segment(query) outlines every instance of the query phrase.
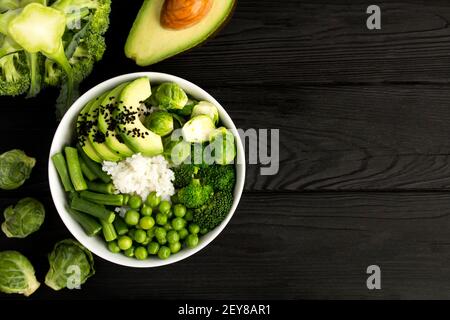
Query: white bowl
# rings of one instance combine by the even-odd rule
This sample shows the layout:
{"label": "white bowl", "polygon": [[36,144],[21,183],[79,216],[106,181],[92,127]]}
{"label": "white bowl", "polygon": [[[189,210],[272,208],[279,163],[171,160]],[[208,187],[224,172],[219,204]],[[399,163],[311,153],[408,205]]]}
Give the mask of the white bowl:
{"label": "white bowl", "polygon": [[[201,88],[190,82],[181,78],[166,74],[150,72],[142,72],[119,76],[106,81],[94,87],[79,98],[67,112],[58,126],[51,145],[48,168],[50,190],[57,210],[65,225],[76,239],[94,254],[108,261],[121,265],[140,268],[155,267],[171,264],[184,259],[196,253],[205,247],[221,233],[232,217],[240,200],[245,180],[245,155],[243,145],[234,123],[224,109],[214,98]],[[174,82],[181,86],[187,93],[200,100],[206,100],[216,105],[219,111],[220,118],[225,127],[231,130],[235,136],[237,149],[236,182],[233,206],[224,221],[216,228],[200,238],[199,244],[196,248],[190,249],[184,248],[179,253],[171,255],[167,260],[161,260],[154,256],[142,261],[127,257],[122,254],[115,254],[110,252],[101,236],[88,237],[82,228],[70,215],[66,209],[68,204],[67,198],[56,170],[51,160],[51,156],[63,150],[64,146],[73,143],[77,116],[87,102],[94,98],[124,82],[130,81],[143,76],[148,77],[152,84],[164,82]]]}

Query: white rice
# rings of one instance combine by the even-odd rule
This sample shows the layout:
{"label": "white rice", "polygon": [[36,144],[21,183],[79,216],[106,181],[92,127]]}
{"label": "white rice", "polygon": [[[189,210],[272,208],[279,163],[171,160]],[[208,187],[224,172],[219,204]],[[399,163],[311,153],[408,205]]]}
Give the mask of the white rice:
{"label": "white rice", "polygon": [[174,175],[173,171],[169,169],[169,164],[163,156],[147,157],[140,154],[134,154],[134,155],[120,162],[116,162],[104,161],[102,169],[109,174],[112,178],[113,183],[118,193],[127,194],[136,194],[145,200],[150,192],[155,191],[162,199],[167,200],[175,193],[175,189],[173,185]]}

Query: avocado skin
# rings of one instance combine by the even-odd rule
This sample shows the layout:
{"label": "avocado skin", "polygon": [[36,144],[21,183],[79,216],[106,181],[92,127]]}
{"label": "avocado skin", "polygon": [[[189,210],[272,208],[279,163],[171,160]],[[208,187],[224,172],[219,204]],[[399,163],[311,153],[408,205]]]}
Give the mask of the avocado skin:
{"label": "avocado skin", "polygon": [[[125,53],[128,58],[135,60],[136,64],[140,66],[148,66],[159,62],[169,58],[189,51],[203,44],[208,40],[214,38],[227,24],[230,21],[235,9],[237,5],[237,0],[228,0],[232,2],[224,18],[220,20],[200,39],[195,40],[191,43],[186,45],[180,49],[172,51],[168,51],[167,53],[162,55],[157,58],[150,57],[146,58],[138,56],[139,46],[140,43],[144,43],[152,40],[146,39],[140,39],[137,34],[140,28],[146,28],[145,19],[147,14],[152,16],[152,12],[147,12],[157,7],[155,3],[159,1],[165,1],[163,0],[145,0],[134,22],[125,46]],[[157,37],[153,37],[153,41],[158,41]],[[141,51],[145,52],[146,48],[142,48]],[[217,1],[228,1],[226,0],[214,0]],[[171,31],[175,33],[180,31]],[[138,45],[138,49],[136,49],[136,44]],[[159,14],[157,14],[158,18]]]}

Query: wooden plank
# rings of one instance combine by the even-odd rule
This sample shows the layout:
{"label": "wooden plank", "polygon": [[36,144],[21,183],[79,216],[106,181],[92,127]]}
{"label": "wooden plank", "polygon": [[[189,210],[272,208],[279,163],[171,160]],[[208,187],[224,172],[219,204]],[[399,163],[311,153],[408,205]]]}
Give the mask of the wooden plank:
{"label": "wooden plank", "polygon": [[[401,298],[405,299],[436,298],[450,298],[449,232],[450,214],[448,192],[433,193],[328,193],[290,194],[246,193],[235,215],[223,233],[205,249],[191,258],[167,267],[145,270],[119,267],[97,258],[96,263],[97,274],[79,290],[54,292],[44,286],[31,298],[38,299],[48,298],[71,299],[125,298],[129,299],[148,298],[174,299],[217,298],[287,299],[306,298]],[[46,256],[55,242],[69,236],[59,218],[49,205],[46,199],[47,219],[43,229],[25,242],[20,240],[9,240],[0,236],[0,249],[18,249],[29,257],[34,264],[39,278],[43,279],[48,267]],[[366,287],[366,267],[373,264],[380,265],[382,273],[382,291],[369,291]],[[29,241],[41,244],[33,247],[29,245]],[[2,199],[1,206],[7,205]]]}

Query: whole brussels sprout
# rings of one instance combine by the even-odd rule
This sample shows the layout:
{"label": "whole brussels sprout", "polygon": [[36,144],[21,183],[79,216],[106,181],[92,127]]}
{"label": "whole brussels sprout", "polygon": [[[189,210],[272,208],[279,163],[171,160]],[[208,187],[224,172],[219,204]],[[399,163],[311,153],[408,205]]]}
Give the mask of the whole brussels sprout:
{"label": "whole brussels sprout", "polygon": [[200,101],[198,104],[193,107],[191,117],[192,118],[199,115],[206,115],[210,117],[213,121],[215,125],[218,123],[219,119],[219,115],[217,107],[213,104],[209,102],[205,101]]}
{"label": "whole brussels sprout", "polygon": [[152,100],[158,104],[162,108],[167,110],[178,109],[182,109],[188,103],[188,98],[186,94],[183,90],[177,83],[171,83],[167,82],[169,83],[164,83],[159,86],[156,91]]}
{"label": "whole brussels sprout", "polygon": [[34,158],[27,156],[24,152],[20,150],[15,149],[6,152],[0,155],[0,189],[9,190],[17,189],[19,187],[28,179],[36,162]]}
{"label": "whole brussels sprout", "polygon": [[148,129],[161,136],[165,136],[171,133],[174,129],[174,121],[173,116],[169,113],[165,111],[156,111],[147,116],[144,120],[144,126]]}
{"label": "whole brussels sprout", "polygon": [[95,274],[93,257],[90,251],[88,250],[78,242],[71,239],[66,239],[57,243],[48,258],[50,267],[45,279],[45,284],[54,290],[58,291],[64,288],[74,289],[85,283],[89,277]]}
{"label": "whole brussels sprout", "polygon": [[210,142],[211,142],[209,146],[212,150],[213,157],[216,163],[222,165],[226,165],[232,163],[236,155],[236,150],[234,136],[231,131],[223,127],[221,127],[214,130],[210,135]]}
{"label": "whole brussels sprout", "polygon": [[5,209],[4,212],[5,221],[0,227],[7,237],[12,238],[24,238],[39,229],[44,221],[45,215],[45,209],[41,202],[33,198],[23,198],[14,206],[12,205]]}
{"label": "whole brussels sprout", "polygon": [[16,251],[4,251],[0,253],[0,291],[9,294],[13,293],[18,294],[22,294],[29,297],[32,294],[38,289],[40,285],[35,276],[34,268],[28,259],[20,253]]}

